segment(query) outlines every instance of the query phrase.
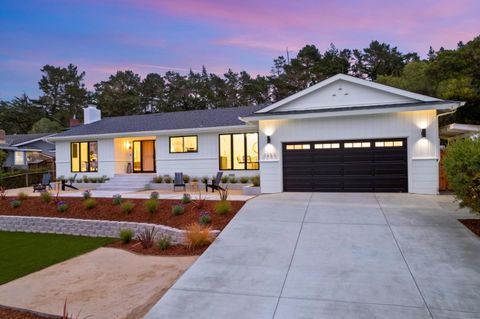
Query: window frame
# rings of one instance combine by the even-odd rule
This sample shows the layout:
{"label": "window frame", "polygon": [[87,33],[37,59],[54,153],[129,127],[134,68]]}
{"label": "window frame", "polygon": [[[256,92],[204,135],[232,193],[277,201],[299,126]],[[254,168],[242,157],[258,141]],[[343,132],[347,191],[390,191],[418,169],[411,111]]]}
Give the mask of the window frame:
{"label": "window frame", "polygon": [[[98,151],[98,141],[90,140],[92,141],[81,141],[71,142],[70,145],[70,165],[71,173],[98,173],[99,168]],[[88,158],[87,165],[87,170],[82,172],[81,167],[81,158],[82,160],[81,152],[81,148],[80,144],[85,143],[86,142],[87,146],[87,157],[89,157],[90,151],[90,143],[96,143],[97,155],[96,153],[97,159],[97,166],[96,170],[91,170],[90,158],[89,160]],[[77,148],[78,158],[79,170],[74,172],[73,167],[73,152],[72,148],[73,144],[78,144],[78,150]]]}
{"label": "window frame", "polygon": [[[254,163],[258,163],[258,168],[252,169],[247,168],[247,160],[244,164],[244,168],[240,169],[234,169],[234,148],[233,137],[234,135],[243,134],[244,140],[244,156],[247,157],[247,134],[257,134],[257,140],[258,156],[260,151],[259,146],[259,132],[236,132],[234,133],[222,133],[218,135],[218,166],[220,171],[258,171],[260,168],[260,160],[259,155],[257,162],[251,162]],[[231,169],[225,169],[221,168],[221,152],[220,154],[221,148],[221,137],[226,135],[230,136],[230,164]]]}
{"label": "window frame", "polygon": [[[198,135],[182,135],[178,136],[169,136],[169,153],[172,154],[177,154],[194,153],[198,153]],[[185,144],[184,139],[187,137],[195,137],[196,141],[196,150],[194,151],[186,151],[172,152],[172,146],[171,148],[172,138],[182,138],[182,147],[183,151],[185,148]]]}

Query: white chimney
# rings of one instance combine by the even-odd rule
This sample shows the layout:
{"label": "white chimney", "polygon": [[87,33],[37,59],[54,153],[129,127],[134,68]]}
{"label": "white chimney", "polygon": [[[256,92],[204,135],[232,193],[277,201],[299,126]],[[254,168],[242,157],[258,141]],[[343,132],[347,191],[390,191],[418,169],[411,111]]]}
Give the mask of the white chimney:
{"label": "white chimney", "polygon": [[88,107],[84,108],[84,124],[88,124],[101,120],[101,111],[98,109],[97,109],[95,105],[89,105]]}

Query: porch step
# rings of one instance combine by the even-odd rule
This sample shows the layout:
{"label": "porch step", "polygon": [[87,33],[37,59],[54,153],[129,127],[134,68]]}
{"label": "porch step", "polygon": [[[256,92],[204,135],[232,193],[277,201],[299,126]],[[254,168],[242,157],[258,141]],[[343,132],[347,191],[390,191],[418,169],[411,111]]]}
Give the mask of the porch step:
{"label": "porch step", "polygon": [[147,189],[148,185],[156,174],[122,174],[120,175],[116,175],[106,182],[100,185],[96,190],[107,190],[130,191],[137,191]]}

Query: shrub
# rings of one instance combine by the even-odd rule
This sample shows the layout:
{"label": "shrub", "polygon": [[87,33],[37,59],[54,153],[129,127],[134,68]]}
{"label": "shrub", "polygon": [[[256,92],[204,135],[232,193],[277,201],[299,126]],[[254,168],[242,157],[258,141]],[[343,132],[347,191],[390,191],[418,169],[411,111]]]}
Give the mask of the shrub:
{"label": "shrub", "polygon": [[162,183],[163,179],[163,177],[161,176],[157,176],[153,178],[152,182],[155,183]]}
{"label": "shrub", "polygon": [[82,179],[83,183],[88,183],[89,179],[87,176],[83,176]]}
{"label": "shrub", "polygon": [[157,247],[161,250],[165,250],[171,247],[172,245],[172,241],[170,236],[166,235],[162,235],[157,241],[156,243]]}
{"label": "shrub", "polygon": [[57,210],[62,213],[67,211],[69,207],[68,204],[62,201],[59,201],[57,204]]}
{"label": "shrub", "polygon": [[249,177],[243,176],[240,178],[240,183],[245,184],[249,182]]}
{"label": "shrub", "polygon": [[185,243],[191,250],[196,248],[205,246],[209,244],[213,241],[213,236],[211,233],[211,228],[206,226],[201,225],[196,223],[194,223],[186,227],[185,238]]}
{"label": "shrub", "polygon": [[143,248],[147,249],[153,246],[154,242],[157,232],[155,228],[156,227],[151,227],[150,229],[146,228],[137,235],[137,238],[140,242]]}
{"label": "shrub", "polygon": [[150,199],[154,199],[158,200],[159,198],[159,193],[154,191],[155,192],[151,192],[150,197]]}
{"label": "shrub", "polygon": [[176,216],[180,215],[184,213],[184,207],[181,205],[176,205],[172,206],[172,214]]}
{"label": "shrub", "polygon": [[158,208],[158,200],[153,198],[147,200],[144,205],[145,205],[145,209],[148,210],[146,211],[152,214],[156,212]]}
{"label": "shrub", "polygon": [[26,200],[30,197],[29,196],[28,194],[24,192],[20,192],[18,195],[18,199],[22,201]]}
{"label": "shrub", "polygon": [[131,242],[132,238],[133,240],[134,235],[134,231],[131,229],[121,229],[119,233],[119,237],[122,242],[122,243],[126,244],[130,242]]}
{"label": "shrub", "polygon": [[257,187],[260,186],[260,176],[258,175],[253,176],[251,177],[251,181],[253,185],[253,186]]}
{"label": "shrub", "polygon": [[222,175],[221,182],[225,184],[228,183],[229,179],[229,176],[225,176],[227,175],[223,176]]}
{"label": "shrub", "polygon": [[201,179],[202,183],[206,184],[208,181],[208,177],[207,176],[203,176]]}
{"label": "shrub", "polygon": [[75,178],[72,176],[68,178],[68,181],[71,183],[75,182]]}
{"label": "shrub", "polygon": [[183,194],[182,199],[181,197],[181,201],[183,204],[187,204],[191,202],[192,201],[191,198],[190,194],[185,194],[187,193]]}
{"label": "shrub", "polygon": [[190,176],[188,175],[183,175],[183,179],[184,183],[189,183],[190,179]]}
{"label": "shrub", "polygon": [[[91,194],[90,190],[87,190],[83,192],[82,195],[84,199],[88,199],[91,198]],[[85,180],[85,177],[84,178]]]}
{"label": "shrub", "polygon": [[52,195],[48,192],[45,191],[40,193],[40,197],[41,201],[48,204],[49,203],[52,201]]}
{"label": "shrub", "polygon": [[231,184],[235,184],[239,181],[238,180],[235,176],[231,176],[229,179],[229,181]]}
{"label": "shrub", "polygon": [[220,215],[224,215],[231,211],[231,205],[229,201],[225,200],[221,200],[215,204],[215,209],[216,213]]}
{"label": "shrub", "polygon": [[121,204],[123,200],[121,195],[119,194],[115,194],[117,195],[113,195],[112,203],[115,205],[119,205]]}
{"label": "shrub", "polygon": [[211,223],[211,217],[209,213],[210,212],[205,211],[200,213],[199,222],[199,223],[203,225],[207,225],[207,224]]}
{"label": "shrub", "polygon": [[199,178],[197,177],[192,177],[191,181],[194,182],[198,182],[199,180]]}
{"label": "shrub", "polygon": [[172,183],[172,178],[168,175],[166,175],[163,180],[164,180],[164,182],[169,184]]}
{"label": "shrub", "polygon": [[95,199],[91,198],[88,198],[84,200],[83,204],[86,209],[92,209],[96,206],[96,202]]}
{"label": "shrub", "polygon": [[17,208],[21,206],[22,205],[22,201],[18,199],[14,199],[16,200],[12,200],[10,203],[10,206],[13,208]]}
{"label": "shrub", "polygon": [[480,213],[480,139],[462,139],[450,143],[446,150],[446,154],[444,162],[449,185],[454,192],[458,200],[461,207],[469,207],[475,212]]}
{"label": "shrub", "polygon": [[121,211],[126,214],[130,214],[133,210],[135,206],[133,202],[129,201],[126,201],[122,203],[120,207],[121,207]]}

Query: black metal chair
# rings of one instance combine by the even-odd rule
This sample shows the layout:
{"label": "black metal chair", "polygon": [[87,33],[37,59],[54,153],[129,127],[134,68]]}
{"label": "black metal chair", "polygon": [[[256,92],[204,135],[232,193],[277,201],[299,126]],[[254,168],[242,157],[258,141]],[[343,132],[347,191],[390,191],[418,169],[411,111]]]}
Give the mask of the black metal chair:
{"label": "black metal chair", "polygon": [[73,187],[73,182],[77,181],[76,180],[77,174],[75,174],[73,178],[70,180],[68,184],[67,183],[65,180],[62,180],[61,183],[61,187],[62,191],[65,191],[65,188],[70,188],[76,190],[78,190],[78,188],[74,186]]}
{"label": "black metal chair", "polygon": [[33,192],[38,191],[45,191],[47,188],[52,189],[54,188],[51,185],[51,175],[48,173],[42,175],[42,179],[41,183],[35,184],[33,186]]}
{"label": "black metal chair", "polygon": [[215,178],[216,179],[213,179],[211,184],[208,183],[208,182],[205,184],[206,188],[206,192],[208,192],[208,188],[210,188],[212,189],[212,193],[216,190],[225,190],[220,185],[223,172],[218,172]]}
{"label": "black metal chair", "polygon": [[183,187],[184,191],[186,190],[186,185],[184,181],[183,174],[182,172],[177,172],[175,173],[174,184],[174,192],[176,189],[176,187]]}

